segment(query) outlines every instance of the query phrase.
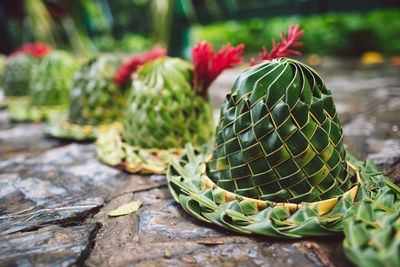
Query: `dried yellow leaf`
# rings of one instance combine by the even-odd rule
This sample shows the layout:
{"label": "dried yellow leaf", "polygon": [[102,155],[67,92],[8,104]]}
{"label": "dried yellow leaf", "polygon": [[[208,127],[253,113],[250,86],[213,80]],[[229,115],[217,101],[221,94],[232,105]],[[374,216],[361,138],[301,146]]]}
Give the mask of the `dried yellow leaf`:
{"label": "dried yellow leaf", "polygon": [[169,249],[165,249],[165,257],[169,259],[170,257],[171,259],[171,256],[168,250]]}
{"label": "dried yellow leaf", "polygon": [[130,214],[135,212],[139,209],[142,204],[142,201],[140,200],[136,200],[123,205],[112,211],[108,214],[108,216],[113,217],[125,215]]}

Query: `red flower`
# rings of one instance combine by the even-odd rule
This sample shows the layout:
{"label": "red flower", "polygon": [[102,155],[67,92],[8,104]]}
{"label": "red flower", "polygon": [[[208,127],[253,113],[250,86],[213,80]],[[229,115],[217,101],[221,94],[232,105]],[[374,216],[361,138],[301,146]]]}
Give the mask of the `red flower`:
{"label": "red flower", "polygon": [[277,44],[273,38],[272,41],[273,47],[269,54],[267,50],[264,46],[263,49],[263,53],[259,53],[259,59],[258,63],[253,57],[251,61],[251,65],[255,65],[265,60],[271,60],[276,58],[285,57],[291,54],[301,55],[300,51],[290,50],[289,47],[295,47],[304,45],[302,42],[296,42],[300,37],[304,35],[305,31],[303,30],[299,31],[300,27],[299,25],[291,25],[289,28],[289,32],[287,40],[286,39],[283,32],[280,35],[282,43]]}
{"label": "red flower", "polygon": [[140,66],[152,60],[154,60],[160,57],[166,56],[167,52],[165,49],[157,45],[151,50],[143,53],[130,56],[125,62],[121,64],[113,79],[119,86],[123,86],[127,82],[130,80],[132,73],[136,72]]}
{"label": "red flower", "polygon": [[207,94],[207,89],[220,73],[225,70],[243,62],[243,57],[238,57],[245,47],[242,43],[236,47],[231,47],[230,42],[225,46],[221,48],[221,50],[214,54],[214,52],[211,44],[204,41],[196,44],[192,49],[192,60],[194,67],[194,89],[204,98]]}
{"label": "red flower", "polygon": [[11,57],[20,54],[27,54],[32,56],[36,58],[41,58],[48,54],[52,50],[51,46],[47,45],[43,43],[38,42],[36,43],[27,43],[23,45],[17,50],[15,51],[11,54],[8,56]]}

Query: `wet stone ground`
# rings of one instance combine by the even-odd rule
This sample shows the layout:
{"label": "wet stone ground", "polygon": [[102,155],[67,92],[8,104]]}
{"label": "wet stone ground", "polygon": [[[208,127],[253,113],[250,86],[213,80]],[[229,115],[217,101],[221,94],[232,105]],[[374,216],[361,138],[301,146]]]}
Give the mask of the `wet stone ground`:
{"label": "wet stone ground", "polygon": [[[43,136],[43,124],[13,123],[9,122],[7,111],[0,111],[0,266],[59,265],[117,266],[122,265],[152,266],[159,265],[193,266],[233,266],[239,264],[243,266],[351,266],[342,252],[342,236],[291,241],[273,239],[264,237],[239,235],[198,221],[187,215],[173,200],[166,186],[165,177],[158,175],[143,176],[127,174],[99,163],[96,158],[93,143],[66,143]],[[351,152],[361,159],[371,158],[399,184],[400,178],[400,68],[387,64],[371,66],[360,66],[358,62],[324,59],[317,69],[333,93],[339,115],[344,126],[345,142]],[[226,93],[241,70],[236,69],[224,72],[210,89],[216,119]],[[143,205],[135,214],[114,218],[108,217],[108,213],[121,205],[137,199],[143,200]]]}

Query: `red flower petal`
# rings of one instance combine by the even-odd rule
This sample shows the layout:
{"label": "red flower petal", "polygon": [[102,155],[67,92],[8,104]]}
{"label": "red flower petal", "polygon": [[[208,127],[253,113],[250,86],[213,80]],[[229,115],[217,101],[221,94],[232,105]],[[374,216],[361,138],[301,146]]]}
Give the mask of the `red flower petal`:
{"label": "red flower petal", "polygon": [[283,31],[280,36],[282,42],[277,44],[273,38],[272,41],[273,47],[269,54],[265,47],[263,47],[263,53],[259,53],[259,61],[256,61],[253,57],[251,60],[251,66],[255,65],[265,60],[271,60],[276,58],[285,57],[291,54],[302,55],[299,51],[288,49],[291,47],[295,47],[302,46],[304,42],[297,42],[297,40],[303,36],[305,32],[303,29],[299,31],[300,27],[299,25],[291,25],[289,28],[288,38],[286,40]]}
{"label": "red flower petal", "polygon": [[52,48],[52,47],[43,43],[38,42],[36,43],[27,43],[23,45],[18,49],[9,55],[8,57],[12,57],[22,53],[30,55],[36,58],[41,58],[51,52]]}
{"label": "red flower petal", "polygon": [[166,56],[167,52],[166,50],[157,45],[151,50],[143,53],[130,56],[125,62],[120,65],[119,69],[116,73],[113,80],[120,86],[122,86],[129,81],[133,73],[137,71],[140,66],[148,62],[156,59],[160,57]]}
{"label": "red flower petal", "polygon": [[204,41],[196,44],[192,49],[192,60],[194,67],[194,88],[201,96],[205,97],[207,94],[207,89],[211,84],[218,76],[221,73],[226,69],[230,68],[242,62],[243,62],[243,58],[238,56],[244,50],[244,45],[242,44],[235,47],[231,47],[229,43],[216,53],[215,55],[211,44]]}

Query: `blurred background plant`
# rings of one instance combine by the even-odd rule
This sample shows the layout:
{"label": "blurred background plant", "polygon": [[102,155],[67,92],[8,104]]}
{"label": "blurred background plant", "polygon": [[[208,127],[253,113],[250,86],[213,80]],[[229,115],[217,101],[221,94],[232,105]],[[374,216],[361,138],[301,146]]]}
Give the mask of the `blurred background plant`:
{"label": "blurred background plant", "polygon": [[100,51],[141,51],[152,46],[149,36],[151,35],[152,1],[148,0],[118,0],[114,1],[104,0],[18,0],[12,1],[0,0],[0,25],[4,28],[1,32],[4,38],[8,37],[9,42],[0,44],[1,52],[8,53],[24,43],[34,41],[40,41],[67,50],[72,50],[78,54],[94,53]]}
{"label": "blurred background plant", "polygon": [[[305,45],[300,50],[306,54],[342,56],[358,56],[370,50],[388,55],[400,55],[400,8],[372,9],[367,4],[379,7],[381,3],[395,3],[389,0],[369,1],[355,1],[348,10],[357,10],[357,4],[362,11],[326,13],[314,7],[315,3],[323,2],[326,6],[329,1],[303,0],[268,1],[248,0],[122,0],[12,0],[0,0],[0,35],[2,39],[0,46],[0,53],[8,53],[25,42],[40,41],[62,49],[71,50],[77,54],[86,54],[104,51],[137,52],[150,48],[156,43],[169,47],[172,54],[176,55],[179,51],[174,51],[176,40],[181,39],[186,48],[198,41],[207,40],[217,49],[228,41],[233,45],[245,44],[247,53],[256,53],[273,38],[278,39],[280,32],[287,29],[290,24],[299,24],[307,33],[301,38]],[[267,4],[271,6],[271,12],[263,13],[259,11],[253,16],[241,16],[240,8]],[[230,16],[230,12],[236,9],[240,12],[234,16]],[[177,14],[185,19],[177,20]],[[184,36],[180,36],[184,25]],[[300,2],[302,8],[296,8]]]}
{"label": "blurred background plant", "polygon": [[229,21],[211,24],[204,26],[196,26],[192,28],[190,35],[190,43],[194,43],[198,40],[207,40],[218,47],[225,43],[227,39],[234,45],[245,43],[247,51],[259,51],[261,46],[265,45],[271,38],[279,39],[280,32],[293,24],[299,24],[307,33],[301,38],[305,45],[299,49],[304,53],[309,54],[313,53],[322,55],[351,56],[358,56],[367,51],[376,51],[390,55],[395,54],[400,54],[400,9],[380,9],[371,11],[364,13],[358,12],[342,13],[330,13],[307,16],[296,16],[269,18],[264,19],[260,18],[238,21]]}

